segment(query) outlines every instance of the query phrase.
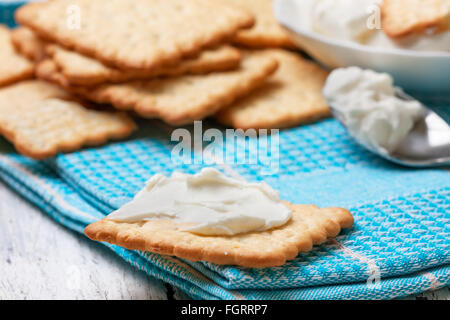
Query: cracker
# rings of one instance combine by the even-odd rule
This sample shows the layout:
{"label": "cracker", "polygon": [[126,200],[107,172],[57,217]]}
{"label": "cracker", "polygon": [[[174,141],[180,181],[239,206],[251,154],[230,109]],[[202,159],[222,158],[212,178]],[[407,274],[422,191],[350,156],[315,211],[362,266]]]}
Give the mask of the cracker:
{"label": "cracker", "polygon": [[86,109],[59,87],[49,83],[37,80],[28,80],[0,89],[0,133],[13,143],[16,149],[21,153],[35,159],[42,159],[50,157],[60,152],[68,152],[76,150],[85,145],[97,145],[105,142],[110,139],[117,139],[127,137],[135,128],[135,124],[129,117],[121,113],[112,113]]}
{"label": "cracker", "polygon": [[435,28],[440,29],[449,27],[450,13],[450,0],[384,0],[381,8],[383,29],[386,34],[393,38],[403,37],[413,33],[419,33],[429,28]]}
{"label": "cracker", "polygon": [[106,218],[85,227],[85,235],[93,240],[109,242],[133,250],[141,250],[159,254],[176,256],[180,258],[196,261],[206,261],[222,265],[235,265],[256,268],[280,266],[293,259],[301,252],[305,253],[311,250],[314,245],[324,243],[329,238],[337,236],[343,228],[350,228],[353,224],[353,217],[349,211],[341,208],[331,208],[321,209],[315,206],[305,205],[297,205],[285,203],[293,212],[292,217],[286,224],[281,227],[261,232],[252,232],[231,236],[201,236],[182,230],[185,226],[172,221],[164,220],[155,220],[132,223],[117,222]]}
{"label": "cracker", "polygon": [[230,104],[236,99],[245,95],[264,83],[267,78],[277,69],[278,65],[277,61],[263,52],[244,53],[240,68],[236,70],[205,75],[195,75],[172,78],[159,79],[148,81],[139,81],[121,84],[102,85],[95,87],[70,86],[51,59],[40,63],[37,68],[37,76],[43,79],[57,83],[72,92],[98,103],[109,103],[119,110],[133,110],[142,117],[149,118],[158,118],[172,125],[179,125],[191,123],[196,120],[200,120],[213,114],[222,108]]}
{"label": "cracker", "polygon": [[115,83],[126,82],[131,80],[148,79],[160,76],[173,76],[187,74],[203,74],[215,71],[222,71],[234,69],[238,67],[241,60],[241,55],[239,50],[228,45],[224,45],[214,49],[202,51],[198,57],[188,59],[184,59],[176,66],[161,67],[150,70],[130,70],[128,71],[109,67],[94,59],[80,54],[74,51],[70,51],[58,45],[51,44],[46,46],[46,50],[58,66],[65,78],[70,84],[90,86],[101,84],[107,82]]}
{"label": "cracker", "polygon": [[[40,36],[111,65],[126,69],[150,69],[162,66],[175,64],[184,57],[198,53],[205,47],[210,47],[234,36],[238,30],[252,26],[254,22],[253,16],[244,10],[225,3],[221,0],[133,0],[74,0],[70,1],[51,1],[43,3],[31,3],[20,8],[16,13],[16,19],[22,24],[36,31]],[[68,25],[67,10],[69,6],[79,12],[79,24]]]}
{"label": "cracker", "polygon": [[273,8],[273,0],[226,0],[231,3],[243,8],[254,14],[256,20],[253,28],[246,30],[239,31],[234,40],[235,43],[249,47],[257,48],[274,47],[297,48],[289,34],[278,22],[274,17]]}
{"label": "cracker", "polygon": [[11,30],[5,26],[0,24],[0,87],[6,85],[25,79],[32,77],[34,72],[34,65],[29,61],[25,58],[16,52],[12,44],[11,39]]}
{"label": "cracker", "polygon": [[44,80],[56,84],[73,93],[81,95],[82,91],[84,91],[83,87],[76,86],[72,86],[60,71],[57,65],[53,60],[49,59],[45,59],[36,65],[36,78]]}
{"label": "cracker", "polygon": [[11,33],[11,40],[14,46],[18,52],[26,57],[31,60],[37,62],[43,60],[45,56],[44,41],[39,38],[36,34],[29,29],[25,27],[18,27],[13,29]]}
{"label": "cracker", "polygon": [[325,99],[322,94],[322,89],[328,73],[316,64],[303,58],[297,54],[287,51],[275,49],[265,51],[267,55],[272,56],[278,60],[280,66],[275,74],[260,88],[226,108],[222,109],[216,116],[217,120],[222,123],[236,128],[247,129],[251,128],[260,129],[283,128],[313,121],[330,115],[330,110]]}

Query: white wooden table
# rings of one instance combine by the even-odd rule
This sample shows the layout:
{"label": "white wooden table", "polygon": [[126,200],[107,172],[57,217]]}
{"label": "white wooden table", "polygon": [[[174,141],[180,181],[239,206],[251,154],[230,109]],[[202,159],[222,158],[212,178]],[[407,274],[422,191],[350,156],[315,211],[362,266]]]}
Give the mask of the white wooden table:
{"label": "white wooden table", "polygon": [[[0,299],[158,299],[183,299],[187,297],[182,293],[158,280],[147,276],[144,272],[135,269],[105,248],[76,233],[69,230],[58,224],[45,214],[31,205],[0,182]],[[450,299],[449,287],[434,292],[430,292],[408,299]]]}

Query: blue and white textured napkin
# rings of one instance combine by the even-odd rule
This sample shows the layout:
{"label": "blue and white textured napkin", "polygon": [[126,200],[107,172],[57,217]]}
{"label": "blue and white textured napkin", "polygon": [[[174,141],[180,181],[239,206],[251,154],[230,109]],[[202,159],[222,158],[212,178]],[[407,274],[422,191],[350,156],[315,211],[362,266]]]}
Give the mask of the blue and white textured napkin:
{"label": "blue and white textured napkin", "polygon": [[15,10],[21,6],[25,3],[30,1],[20,0],[0,0],[0,23],[3,24],[13,27],[15,25],[14,14]]}
{"label": "blue and white textured napkin", "polygon": [[[450,168],[442,168],[423,170],[406,169],[390,164],[355,145],[341,126],[335,120],[327,120],[316,124],[280,131],[280,143],[279,168],[268,175],[267,168],[263,163],[232,165],[226,168],[250,181],[265,181],[280,192],[283,199],[294,203],[344,207],[350,209],[355,218],[355,226],[328,243],[317,247],[309,254],[302,254],[282,267],[262,269],[249,269],[199,262],[195,263],[175,258],[124,249],[113,245],[105,244],[119,256],[148,274],[178,287],[193,298],[204,299],[386,299],[404,296],[450,285]],[[171,156],[172,144],[166,127],[153,122],[142,122],[146,128],[127,141],[60,156],[48,161],[33,161],[17,154],[7,142],[0,138],[0,178],[27,199],[66,227],[81,233],[86,225],[101,218],[131,199],[149,177],[156,173],[170,174],[176,170],[191,173],[198,172],[203,165],[185,165],[174,162]],[[449,100],[435,108],[450,121]],[[248,151],[254,141],[246,144],[238,139],[236,147]],[[224,170],[219,164],[217,169]]]}

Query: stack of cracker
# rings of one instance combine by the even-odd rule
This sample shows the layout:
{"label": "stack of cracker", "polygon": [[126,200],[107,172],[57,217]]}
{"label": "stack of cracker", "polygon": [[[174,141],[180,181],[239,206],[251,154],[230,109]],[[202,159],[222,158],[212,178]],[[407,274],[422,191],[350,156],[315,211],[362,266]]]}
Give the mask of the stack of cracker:
{"label": "stack of cracker", "polygon": [[[13,143],[16,149],[24,155],[37,159],[42,159],[50,157],[60,152],[68,152],[76,150],[86,145],[97,145],[105,142],[110,139],[119,139],[128,136],[136,128],[133,120],[125,114],[120,112],[107,112],[100,110],[92,109],[90,105],[57,86],[47,82],[32,79],[35,67],[34,63],[16,52],[11,41],[11,31],[6,27],[0,25],[0,58],[2,62],[0,66],[0,134]],[[30,53],[25,56],[36,59],[38,54],[29,48],[28,41],[22,51]]]}
{"label": "stack of cracker", "polygon": [[[327,75],[326,71],[292,51],[294,45],[288,34],[275,20],[272,10],[272,0],[95,0],[77,0],[71,1],[55,0],[51,2],[26,4],[16,12],[16,20],[22,25],[11,32],[11,41],[24,65],[18,78],[34,75],[48,86],[54,86],[80,101],[109,105],[122,112],[127,112],[139,117],[159,119],[171,125],[183,125],[212,116],[223,124],[239,128],[280,128],[296,125],[327,116],[330,112],[321,91]],[[75,149],[55,147],[53,153]],[[5,89],[0,89],[0,99]]]}

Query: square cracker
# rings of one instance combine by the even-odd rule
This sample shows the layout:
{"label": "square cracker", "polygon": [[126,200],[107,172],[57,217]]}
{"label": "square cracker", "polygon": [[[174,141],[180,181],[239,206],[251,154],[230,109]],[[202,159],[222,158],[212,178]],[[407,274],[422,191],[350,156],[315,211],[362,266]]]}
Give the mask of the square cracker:
{"label": "square cracker", "polygon": [[[221,0],[132,0],[73,0],[71,1],[51,1],[43,3],[31,3],[20,8],[16,13],[16,19],[22,24],[36,31],[42,37],[84,54],[92,56],[105,63],[125,69],[149,69],[176,63],[184,57],[200,52],[204,47],[209,47],[235,35],[238,30],[252,26],[254,22],[253,16],[244,10],[225,3]],[[67,10],[69,6],[79,13],[80,27],[69,25]]]}
{"label": "square cracker", "polygon": [[60,46],[54,44],[50,44],[45,47],[47,53],[57,65],[68,82],[73,85],[78,85],[91,86],[109,82],[112,83],[119,83],[134,80],[154,78],[160,76],[173,76],[187,74],[203,74],[215,71],[222,71],[234,69],[239,66],[241,59],[241,54],[239,50],[229,45],[223,45],[217,48],[202,51],[197,57],[183,59],[175,66],[160,67],[149,70],[125,70],[109,67],[90,57],[82,55],[74,51],[70,51]]}
{"label": "square cracker", "polygon": [[11,30],[5,26],[0,24],[0,87],[6,85],[25,79],[33,77],[34,69],[34,64],[16,52],[14,47],[11,41]]}
{"label": "square cracker", "polygon": [[419,33],[428,28],[447,29],[450,27],[450,0],[383,0],[381,9],[382,13],[382,23],[384,32],[390,37],[395,38],[406,36],[412,33]]}
{"label": "square cracker", "polygon": [[261,232],[252,232],[230,236],[202,236],[181,230],[186,226],[167,220],[155,220],[132,223],[117,222],[106,218],[85,227],[85,235],[93,240],[104,241],[134,250],[139,250],[166,255],[170,255],[194,261],[207,261],[222,265],[235,265],[256,268],[280,266],[297,257],[298,253],[311,251],[313,245],[323,243],[329,238],[337,236],[343,228],[350,228],[353,224],[353,217],[349,211],[339,208],[331,208],[321,209],[315,206],[286,204],[293,212],[292,218],[284,226]]}
{"label": "square cracker", "polygon": [[261,87],[242,99],[223,109],[216,115],[216,119],[223,124],[246,130],[251,128],[258,129],[263,129],[283,128],[313,121],[330,115],[330,110],[326,101],[322,94],[322,89],[327,77],[328,73],[316,64],[303,58],[297,54],[287,51],[275,49],[265,51],[267,55],[274,57],[279,63],[279,67],[275,74]]}
{"label": "square cracker", "polygon": [[266,47],[275,47],[296,48],[296,46],[288,33],[278,22],[275,18],[273,12],[273,0],[226,0],[229,2],[238,6],[240,6],[255,15],[255,24],[251,29],[239,31],[234,39],[235,43],[249,47],[257,48]]}
{"label": "square cracker", "polygon": [[128,136],[136,128],[134,123],[127,115],[120,113],[103,112],[87,109],[57,86],[49,83],[37,80],[28,80],[0,89],[0,133],[13,143],[16,149],[21,153],[35,159],[42,159],[50,157],[60,152],[67,152],[76,150],[85,145],[97,145],[105,142],[110,139],[116,139]]}
{"label": "square cracker", "polygon": [[251,53],[244,53],[241,65],[237,70],[199,75],[182,76],[173,78],[158,79],[147,81],[138,81],[122,84],[107,84],[94,87],[70,86],[53,61],[49,60],[40,63],[37,68],[37,77],[57,83],[72,92],[98,103],[110,103],[117,109],[134,111],[141,116],[147,118],[158,118],[172,125],[179,125],[191,123],[196,120],[200,120],[214,114],[220,109],[230,104],[236,99],[247,94],[262,84],[278,67],[277,61],[263,52],[255,52]]}
{"label": "square cracker", "polygon": [[45,55],[45,42],[41,39],[33,32],[29,29],[25,27],[18,27],[13,29],[11,33],[11,40],[14,46],[18,52],[33,61],[38,62],[44,59]]}

